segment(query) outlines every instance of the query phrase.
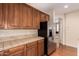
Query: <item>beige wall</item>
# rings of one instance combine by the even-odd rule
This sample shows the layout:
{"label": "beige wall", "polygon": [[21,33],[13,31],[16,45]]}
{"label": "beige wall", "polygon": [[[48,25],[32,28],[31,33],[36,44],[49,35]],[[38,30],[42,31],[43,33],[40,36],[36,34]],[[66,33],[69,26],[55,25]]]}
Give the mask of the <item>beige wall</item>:
{"label": "beige wall", "polygon": [[76,12],[72,12],[65,15],[66,20],[65,18],[66,24],[65,23],[66,27],[65,26],[66,29],[66,33],[65,31],[66,37],[66,45],[73,46],[73,47],[77,47],[77,42],[79,38],[79,11],[74,11]]}
{"label": "beige wall", "polygon": [[73,11],[75,12],[68,13],[64,15],[57,15],[62,18],[61,25],[60,30],[61,28],[60,33],[61,43],[62,43],[69,46],[76,47],[77,47],[77,42],[79,38],[79,11]]}
{"label": "beige wall", "polygon": [[78,27],[79,23],[79,11],[73,11],[75,12],[68,13],[64,15],[56,15],[62,18],[61,23],[61,28],[60,26],[61,31],[60,29],[60,35],[61,43],[62,43],[69,46],[76,47],[77,47],[77,42],[79,38],[79,25]]}

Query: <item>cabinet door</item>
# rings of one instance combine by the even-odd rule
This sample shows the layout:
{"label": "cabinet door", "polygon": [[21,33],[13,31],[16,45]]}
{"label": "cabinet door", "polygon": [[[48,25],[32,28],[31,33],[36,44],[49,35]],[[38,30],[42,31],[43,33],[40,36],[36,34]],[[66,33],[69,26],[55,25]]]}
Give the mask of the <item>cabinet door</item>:
{"label": "cabinet door", "polygon": [[33,28],[39,29],[40,25],[39,27],[40,23],[40,15],[38,10],[34,9],[33,10]]}
{"label": "cabinet door", "polygon": [[5,56],[9,56],[9,50],[4,50],[3,56],[4,55]]}
{"label": "cabinet door", "polygon": [[8,18],[7,22],[8,24],[8,28],[19,28],[19,4],[14,4],[10,3],[12,4],[8,4],[8,12],[7,10],[8,14]]}
{"label": "cabinet door", "polygon": [[30,46],[32,47],[28,47],[27,50],[27,56],[37,56],[37,46]]}
{"label": "cabinet door", "polygon": [[44,13],[40,12],[41,23],[42,22],[44,22],[49,20],[49,15],[48,15]]}
{"label": "cabinet door", "polygon": [[33,8],[29,6],[27,8],[28,19],[27,22],[27,28],[33,28]]}
{"label": "cabinet door", "polygon": [[20,4],[20,27],[23,28],[27,28],[28,18],[27,5],[25,4]]}
{"label": "cabinet door", "polygon": [[2,7],[3,11],[2,10],[3,15],[2,15],[4,22],[5,20],[5,27],[4,25],[5,29],[7,29],[7,25],[8,15],[8,4],[7,3],[3,3],[2,5],[3,9]]}
{"label": "cabinet door", "polygon": [[49,15],[46,15],[45,17],[48,22],[49,19]]}
{"label": "cabinet door", "polygon": [[4,28],[4,24],[3,13],[2,4],[0,4],[0,28]]}
{"label": "cabinet door", "polygon": [[40,11],[40,16],[41,22],[42,22],[46,21],[45,16],[45,14],[41,12]]}
{"label": "cabinet door", "polygon": [[4,50],[4,51],[3,55],[6,56],[25,56],[26,54],[26,45],[22,45],[20,46],[16,46],[18,47],[11,48],[7,50]]}
{"label": "cabinet door", "polygon": [[38,43],[38,56],[40,56],[44,55],[44,40],[39,40]]}
{"label": "cabinet door", "polygon": [[25,45],[20,45],[22,46],[19,46],[9,49],[9,54],[12,56],[24,56],[25,49]]}

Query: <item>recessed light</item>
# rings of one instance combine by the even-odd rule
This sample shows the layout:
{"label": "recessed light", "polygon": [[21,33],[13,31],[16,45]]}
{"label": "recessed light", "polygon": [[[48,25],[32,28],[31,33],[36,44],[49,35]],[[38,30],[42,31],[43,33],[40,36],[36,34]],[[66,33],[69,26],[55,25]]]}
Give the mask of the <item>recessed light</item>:
{"label": "recessed light", "polygon": [[64,8],[68,8],[69,6],[68,5],[64,5]]}

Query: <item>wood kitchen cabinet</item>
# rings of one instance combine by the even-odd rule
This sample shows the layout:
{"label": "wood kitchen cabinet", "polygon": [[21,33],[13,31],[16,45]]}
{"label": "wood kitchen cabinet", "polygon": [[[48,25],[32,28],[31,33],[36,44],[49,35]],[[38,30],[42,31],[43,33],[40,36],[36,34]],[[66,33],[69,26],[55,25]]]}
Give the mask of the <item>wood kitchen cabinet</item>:
{"label": "wood kitchen cabinet", "polygon": [[19,46],[12,48],[9,49],[4,51],[4,55],[7,56],[25,56],[26,55],[25,51],[26,47],[25,45],[20,45],[22,46]]}
{"label": "wood kitchen cabinet", "polygon": [[3,56],[3,51],[0,51],[0,56]]}
{"label": "wood kitchen cabinet", "polygon": [[45,15],[47,16],[45,17],[48,22],[49,19],[49,15]]}
{"label": "wood kitchen cabinet", "polygon": [[39,29],[40,25],[40,14],[38,10],[34,9],[33,10],[33,28],[35,28]]}
{"label": "wood kitchen cabinet", "polygon": [[5,56],[9,56],[10,54],[9,55],[9,50],[8,49],[3,51],[4,52],[3,55]]}
{"label": "wood kitchen cabinet", "polygon": [[4,28],[4,24],[3,13],[2,4],[0,4],[0,28],[3,29]]}
{"label": "wood kitchen cabinet", "polygon": [[25,47],[26,49],[25,45],[23,45],[13,48],[9,49],[9,54],[12,56],[24,56],[25,54]]}
{"label": "wood kitchen cabinet", "polygon": [[8,28],[12,29],[16,29],[19,28],[20,22],[19,24],[20,20],[19,21],[20,17],[20,15],[19,17],[20,13],[19,9],[20,11],[19,4],[14,4],[10,3],[12,4],[7,4],[8,6],[8,10],[5,12],[8,12],[8,17],[7,15],[8,19],[7,20]]}
{"label": "wood kitchen cabinet", "polygon": [[8,11],[7,13],[8,9],[8,4],[5,3],[5,5],[3,2],[2,7],[2,16],[4,21],[5,27],[4,25],[5,30],[7,28],[7,24],[8,16]]}
{"label": "wood kitchen cabinet", "polygon": [[27,6],[24,4],[20,4],[20,28],[24,28],[23,29],[27,28],[28,19],[28,15]]}
{"label": "wood kitchen cabinet", "polygon": [[27,56],[37,56],[37,46],[32,46],[28,48],[27,49]]}
{"label": "wood kitchen cabinet", "polygon": [[49,15],[48,15],[44,13],[40,12],[40,21],[43,22],[50,20],[49,19]]}
{"label": "wood kitchen cabinet", "polygon": [[38,56],[40,56],[44,55],[44,40],[39,40],[38,43],[38,49],[37,47],[38,52]]}
{"label": "wood kitchen cabinet", "polygon": [[27,11],[28,17],[27,24],[27,28],[33,28],[33,8],[27,5]]}
{"label": "wood kitchen cabinet", "polygon": [[42,38],[41,40],[35,41],[25,44],[14,47],[1,51],[0,52],[0,56],[40,56],[44,55],[44,40]]}
{"label": "wood kitchen cabinet", "polygon": [[25,29],[29,28],[33,28],[33,9],[29,6],[25,4],[20,4],[20,14],[21,12],[20,17],[21,17],[20,20],[21,18],[20,24],[21,22],[20,26],[21,24],[21,28],[27,28]]}
{"label": "wood kitchen cabinet", "polygon": [[26,52],[27,56],[37,56],[37,42],[38,41],[27,44],[27,54]]}
{"label": "wood kitchen cabinet", "polygon": [[26,4],[22,3],[0,3],[0,29],[39,29],[40,25],[40,21],[48,21],[49,17],[48,15],[42,12],[41,12],[38,10]]}

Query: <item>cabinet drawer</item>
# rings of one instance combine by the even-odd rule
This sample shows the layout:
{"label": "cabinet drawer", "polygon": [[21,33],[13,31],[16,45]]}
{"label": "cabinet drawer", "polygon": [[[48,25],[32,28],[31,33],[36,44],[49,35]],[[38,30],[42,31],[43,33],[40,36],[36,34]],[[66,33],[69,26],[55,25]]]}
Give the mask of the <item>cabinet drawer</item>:
{"label": "cabinet drawer", "polygon": [[37,41],[33,41],[35,42],[28,43],[27,46],[28,47],[34,46],[37,45]]}
{"label": "cabinet drawer", "polygon": [[21,50],[24,50],[25,46],[26,45],[21,45],[23,46],[19,46],[9,49],[9,51],[10,55],[12,53],[14,53]]}

